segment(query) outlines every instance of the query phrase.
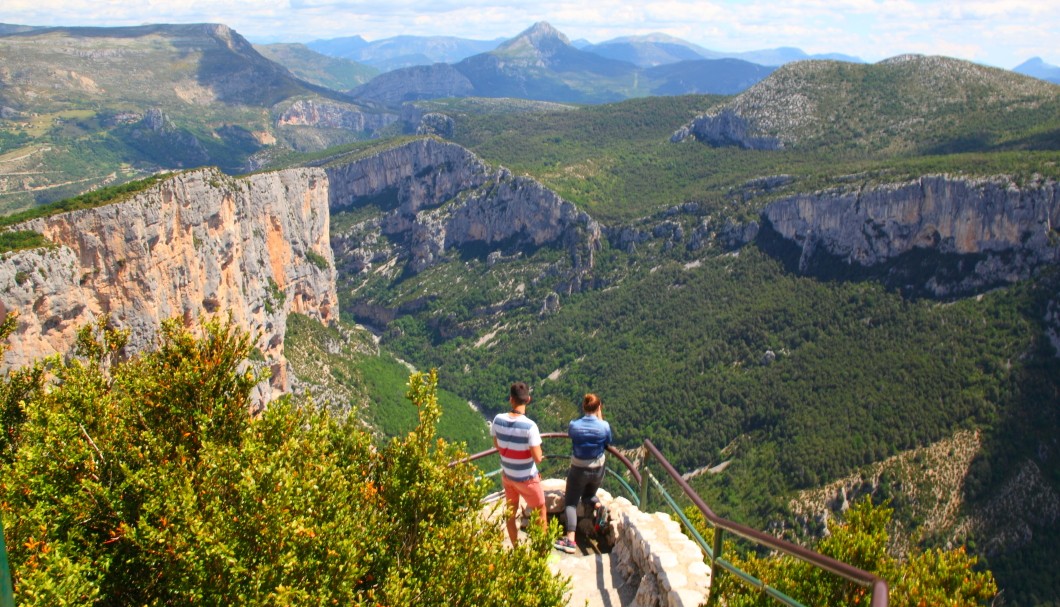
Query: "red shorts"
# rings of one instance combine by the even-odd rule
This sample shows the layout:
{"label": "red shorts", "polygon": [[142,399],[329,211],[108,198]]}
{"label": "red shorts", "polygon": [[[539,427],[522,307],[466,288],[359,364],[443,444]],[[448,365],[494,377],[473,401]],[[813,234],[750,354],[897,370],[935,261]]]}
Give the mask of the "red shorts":
{"label": "red shorts", "polygon": [[504,489],[506,501],[512,512],[516,512],[519,504],[520,497],[525,501],[530,509],[535,509],[544,507],[545,501],[540,475],[528,480],[519,482],[511,480],[502,474],[503,480],[502,484]]}

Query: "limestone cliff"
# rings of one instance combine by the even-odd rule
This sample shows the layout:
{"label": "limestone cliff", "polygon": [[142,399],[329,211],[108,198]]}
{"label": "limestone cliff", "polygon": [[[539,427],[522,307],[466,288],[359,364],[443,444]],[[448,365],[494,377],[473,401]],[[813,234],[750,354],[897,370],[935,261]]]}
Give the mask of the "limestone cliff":
{"label": "limestone cliff", "polygon": [[367,158],[327,169],[330,185],[330,204],[333,211],[342,211],[361,204],[364,199],[386,195],[391,208],[398,210],[396,222],[388,231],[399,231],[402,227],[401,221],[410,217],[423,208],[439,205],[463,191],[476,188],[487,181],[489,169],[479,158],[463,147],[428,138],[395,147]]}
{"label": "limestone cliff", "polygon": [[278,118],[277,126],[305,126],[373,133],[398,120],[397,114],[381,112],[367,112],[355,105],[322,100],[300,99],[291,104]]}
{"label": "limestone cliff", "polygon": [[133,352],[150,346],[160,320],[181,316],[188,324],[207,314],[231,314],[234,321],[250,332],[271,368],[273,390],[289,388],[283,349],[287,313],[296,311],[326,321],[337,315],[334,262],[329,242],[328,181],[320,169],[295,169],[234,179],[208,168],[181,173],[121,203],[33,220],[17,227],[41,233],[56,246],[6,254],[0,264],[0,314],[17,308],[21,318],[4,365],[17,366],[44,355],[68,352],[80,327],[102,314],[109,314],[114,325],[132,330],[129,347]]}
{"label": "limestone cliff", "polygon": [[698,116],[688,124],[677,130],[671,137],[671,142],[681,142],[691,137],[716,147],[733,146],[758,150],[776,150],[784,147],[780,139],[776,137],[757,133],[749,121],[729,107],[715,113]]}
{"label": "limestone cliff", "polygon": [[793,196],[778,201],[765,208],[758,238],[763,247],[780,255],[797,271],[829,277],[874,276],[906,292],[941,297],[966,295],[1026,278],[1042,265],[1060,263],[1060,189],[1054,181],[1034,181],[1020,185],[1002,178],[972,180],[942,176],[926,176],[913,181],[853,191],[837,191]]}
{"label": "limestone cliff", "polygon": [[292,169],[235,179],[210,168],[190,171],[171,178],[126,201],[102,207],[56,215],[16,226],[42,234],[55,246],[6,254],[0,261],[0,315],[17,308],[21,318],[5,365],[18,366],[45,355],[69,353],[79,327],[107,313],[116,327],[131,329],[130,351],[150,347],[160,320],[179,316],[189,324],[205,314],[228,314],[252,335],[273,372],[272,389],[285,392],[290,386],[283,350],[287,313],[296,312],[327,321],[337,316],[336,257],[331,245],[330,215],[372,201],[384,212],[364,224],[356,237],[336,238],[334,244],[341,263],[355,271],[371,264],[376,244],[383,248],[382,255],[416,273],[440,261],[449,249],[472,246],[503,250],[545,246],[565,247],[572,256],[573,273],[557,278],[556,290],[579,289],[582,274],[592,268],[601,230],[589,216],[533,180],[489,167],[465,148],[423,138],[357,161],[324,169]]}
{"label": "limestone cliff", "polygon": [[[339,258],[356,262],[355,272],[363,269],[374,260],[403,257],[410,272],[418,272],[438,262],[446,250],[477,245],[495,249],[556,245],[568,247],[575,258],[575,267],[582,269],[592,268],[594,251],[599,247],[601,229],[597,223],[570,203],[532,179],[514,176],[504,168],[493,170],[465,148],[433,139],[422,139],[392,149],[372,157],[328,170],[332,210],[338,212],[374,201],[385,213],[381,219],[369,221],[352,237],[338,237],[333,243]],[[379,251],[379,233],[404,244],[403,250],[388,248]]]}

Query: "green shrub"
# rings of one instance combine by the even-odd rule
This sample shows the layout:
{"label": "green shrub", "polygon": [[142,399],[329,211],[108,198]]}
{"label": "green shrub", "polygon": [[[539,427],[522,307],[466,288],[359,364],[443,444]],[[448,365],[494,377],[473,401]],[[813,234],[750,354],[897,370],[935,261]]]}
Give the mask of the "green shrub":
{"label": "green shrub", "polygon": [[[360,605],[445,604],[456,605],[561,605],[563,585],[549,574],[547,537],[513,550],[504,549],[501,530],[482,522],[479,503],[486,489],[471,467],[446,465],[462,453],[434,436],[439,414],[434,373],[412,375],[407,396],[418,409],[421,421],[414,432],[379,447],[355,424],[345,425],[321,409],[283,399],[270,403],[257,418],[249,414],[252,389],[261,378],[252,370],[239,371],[253,349],[248,338],[229,323],[210,321],[195,335],[175,320],[162,324],[158,350],[120,360],[126,334],[107,330],[105,319],[81,332],[78,358],[55,366],[46,392],[40,378],[22,393],[20,414],[4,416],[4,437],[11,437],[0,472],[0,502],[19,605]],[[9,375],[3,382],[7,404],[23,384]]]}
{"label": "green shrub", "polygon": [[19,230],[15,231],[10,231],[0,232],[0,253],[48,246],[51,243],[41,234],[31,230]]}
{"label": "green shrub", "polygon": [[305,254],[310,263],[319,269],[325,271],[330,269],[330,264],[324,256],[312,250],[307,250]]}
{"label": "green shrub", "polygon": [[[977,559],[966,554],[963,546],[949,550],[932,549],[924,551],[914,550],[901,560],[888,553],[889,535],[887,531],[893,512],[891,508],[864,499],[846,513],[844,522],[831,527],[831,535],[818,543],[816,550],[820,553],[883,578],[889,585],[889,606],[894,607],[915,607],[929,605],[945,605],[955,607],[973,607],[990,604],[999,591],[990,571],[977,571]],[[860,605],[868,605],[872,591],[791,557],[734,556],[729,553],[728,558],[739,568],[804,604],[822,607]],[[778,604],[773,598],[726,573],[721,576],[718,589],[723,603],[732,607],[771,607]],[[689,512],[702,528],[702,517],[696,512]],[[712,537],[711,529],[703,529],[708,537]]]}
{"label": "green shrub", "polygon": [[0,218],[0,227],[13,225],[36,218],[43,217],[76,210],[92,208],[121,202],[171,177],[170,173],[151,175],[143,179],[112,186],[103,187],[81,195],[40,206]]}
{"label": "green shrub", "polygon": [[285,301],[286,295],[277,282],[270,276],[267,280],[267,286],[265,296],[263,303],[265,309],[268,314],[272,314],[281,307]]}

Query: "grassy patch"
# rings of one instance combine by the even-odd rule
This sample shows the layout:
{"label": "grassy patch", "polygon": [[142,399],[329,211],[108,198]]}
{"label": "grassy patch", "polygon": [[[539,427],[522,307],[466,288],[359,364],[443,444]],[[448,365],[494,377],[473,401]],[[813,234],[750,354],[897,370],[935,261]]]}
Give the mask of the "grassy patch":
{"label": "grassy patch", "polygon": [[306,257],[310,263],[319,269],[324,270],[329,270],[331,266],[325,257],[315,251],[307,250],[306,253]]}
{"label": "grassy patch", "polygon": [[37,232],[28,230],[20,230],[18,231],[10,231],[0,232],[0,253],[43,247],[52,244],[44,236]]}
{"label": "grassy patch", "polygon": [[[374,428],[382,438],[401,436],[414,429],[418,418],[417,409],[405,398],[410,370],[391,354],[378,349],[367,332],[352,325],[341,323],[330,327],[301,314],[290,314],[288,318],[285,346],[286,355],[299,379],[303,381],[317,400],[328,400],[332,407],[344,410]],[[482,450],[491,445],[483,416],[470,408],[466,400],[449,391],[440,390],[438,395],[442,413],[439,424],[439,436],[453,442],[465,442],[470,453]]]}
{"label": "grassy patch", "polygon": [[0,227],[11,226],[29,220],[72,211],[99,207],[124,201],[141,192],[169,178],[171,174],[166,173],[156,175],[143,179],[106,187],[84,194],[27,210],[0,218]]}

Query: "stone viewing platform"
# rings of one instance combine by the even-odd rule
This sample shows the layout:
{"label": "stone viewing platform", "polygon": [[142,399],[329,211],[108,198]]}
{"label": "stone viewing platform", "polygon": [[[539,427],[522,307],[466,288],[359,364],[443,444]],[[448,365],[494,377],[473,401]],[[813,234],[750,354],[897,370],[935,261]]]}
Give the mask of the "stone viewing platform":
{"label": "stone viewing platform", "polygon": [[[605,538],[592,537],[591,513],[587,515],[579,506],[578,550],[572,555],[556,551],[550,563],[554,572],[572,578],[567,602],[569,606],[610,607],[695,607],[706,601],[711,573],[700,548],[682,532],[681,524],[665,513],[644,513],[623,496],[616,498],[602,490],[596,495],[609,510],[611,525]],[[562,516],[565,480],[561,479],[544,479],[543,484],[549,516]],[[486,498],[484,512],[500,528],[503,524],[503,493],[496,493]],[[520,529],[525,529],[529,519],[523,511],[519,523]]]}

